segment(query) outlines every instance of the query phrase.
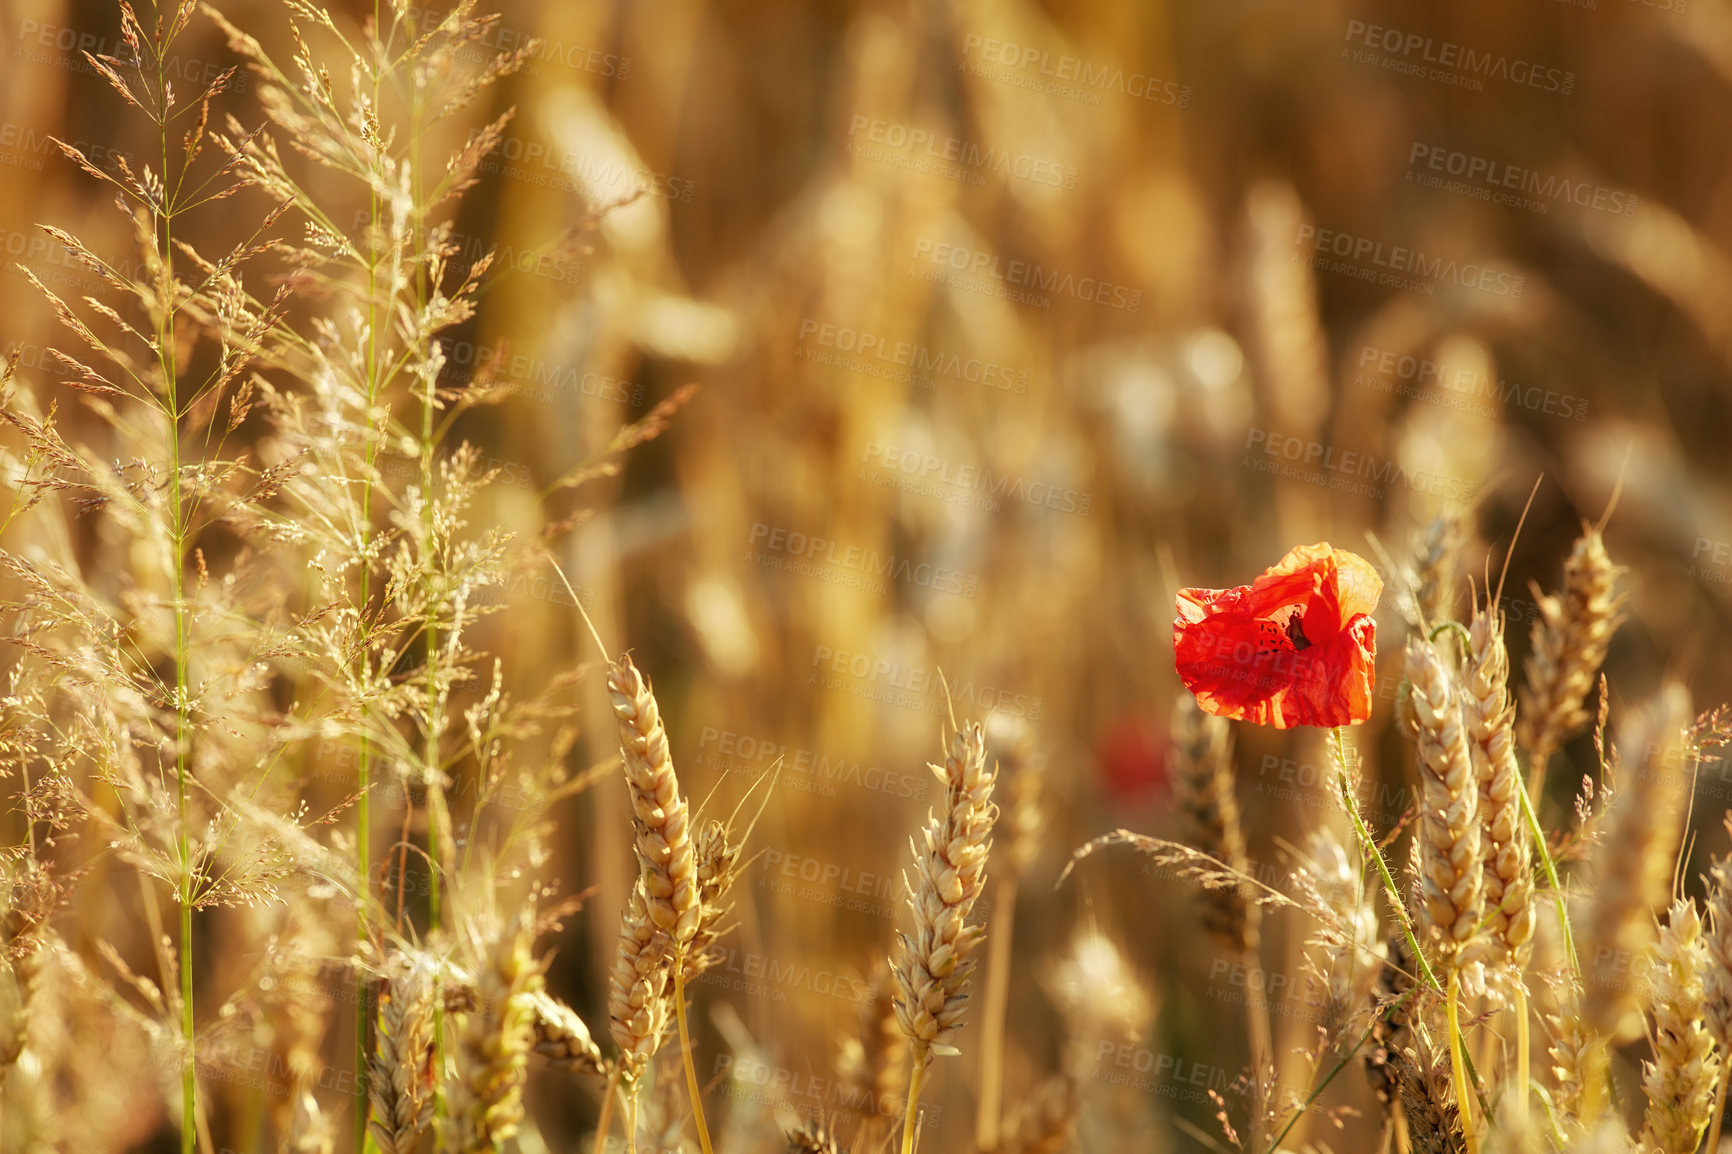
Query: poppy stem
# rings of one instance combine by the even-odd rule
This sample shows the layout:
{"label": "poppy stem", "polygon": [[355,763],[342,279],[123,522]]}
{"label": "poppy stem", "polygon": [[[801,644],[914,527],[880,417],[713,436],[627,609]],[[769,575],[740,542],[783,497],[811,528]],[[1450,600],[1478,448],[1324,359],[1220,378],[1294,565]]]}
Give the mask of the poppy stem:
{"label": "poppy stem", "polygon": [[1444,990],[1419,946],[1398,889],[1390,873],[1380,848],[1360,815],[1356,799],[1348,785],[1346,747],[1342,727],[1333,727],[1340,768],[1338,779],[1342,801],[1365,851],[1369,853],[1376,865],[1390,904],[1400,923],[1408,945],[1426,983],[1435,993],[1443,994]]}

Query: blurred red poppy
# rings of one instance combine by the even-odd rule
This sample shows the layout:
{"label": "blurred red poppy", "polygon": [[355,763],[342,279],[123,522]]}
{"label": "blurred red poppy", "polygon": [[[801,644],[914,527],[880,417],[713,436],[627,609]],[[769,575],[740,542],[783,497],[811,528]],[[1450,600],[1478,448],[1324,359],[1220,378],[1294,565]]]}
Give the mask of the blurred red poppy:
{"label": "blurred red poppy", "polygon": [[1221,590],[1186,588],[1177,593],[1174,654],[1178,673],[1204,711],[1282,729],[1303,725],[1328,727],[1365,721],[1371,714],[1375,641],[1374,612],[1383,584],[1371,565],[1355,554],[1321,543],[1294,549],[1250,585]]}

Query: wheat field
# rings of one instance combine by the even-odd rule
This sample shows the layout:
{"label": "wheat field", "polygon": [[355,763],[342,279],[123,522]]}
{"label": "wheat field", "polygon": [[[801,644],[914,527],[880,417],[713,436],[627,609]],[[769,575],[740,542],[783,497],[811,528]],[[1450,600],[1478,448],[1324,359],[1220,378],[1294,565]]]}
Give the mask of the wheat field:
{"label": "wheat field", "polygon": [[15,0],[0,11],[0,1154],[800,1154],[1601,1154],[1720,1154],[1732,1069],[1732,559],[1731,7],[1723,0],[1560,0],[1548,4],[992,3],[403,3],[398,0]]}

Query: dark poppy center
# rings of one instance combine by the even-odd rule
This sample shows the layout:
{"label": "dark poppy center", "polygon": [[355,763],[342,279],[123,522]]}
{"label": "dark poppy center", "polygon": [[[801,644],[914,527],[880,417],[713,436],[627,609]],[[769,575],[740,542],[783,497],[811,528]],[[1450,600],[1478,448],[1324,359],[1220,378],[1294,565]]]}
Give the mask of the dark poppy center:
{"label": "dark poppy center", "polygon": [[1287,636],[1295,650],[1302,650],[1310,647],[1312,643],[1305,634],[1303,627],[1303,613],[1296,611],[1288,619],[1286,629]]}

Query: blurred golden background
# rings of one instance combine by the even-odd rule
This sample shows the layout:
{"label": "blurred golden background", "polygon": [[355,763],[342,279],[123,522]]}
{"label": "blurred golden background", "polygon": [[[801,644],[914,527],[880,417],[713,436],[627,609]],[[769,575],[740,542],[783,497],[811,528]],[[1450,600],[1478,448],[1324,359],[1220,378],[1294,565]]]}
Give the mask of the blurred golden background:
{"label": "blurred golden background", "polygon": [[[1016,896],[1003,1081],[1013,1105],[1064,1061],[1064,985],[1089,934],[1114,941],[1150,1000],[1140,1037],[1101,1051],[1083,1093],[1078,1150],[1220,1150],[1211,1088],[1242,1109],[1244,979],[1200,933],[1190,888],[1126,855],[1095,858],[1056,884],[1073,848],[1113,828],[1172,833],[1167,775],[1175,588],[1245,584],[1293,545],[1328,539],[1384,570],[1378,710],[1354,736],[1381,799],[1367,813],[1387,831],[1411,802],[1413,765],[1393,726],[1406,572],[1439,516],[1460,524],[1458,608],[1503,567],[1513,663],[1571,542],[1623,486],[1605,534],[1630,601],[1605,667],[1614,711],[1680,673],[1702,706],[1731,696],[1732,460],[1732,237],[1732,7],[1718,0],[1509,4],[1047,3],[641,3],[506,3],[484,46],[505,52],[536,41],[526,65],[428,137],[437,157],[510,107],[517,113],[452,219],[460,269],[496,249],[475,317],[444,335],[447,388],[490,378],[517,391],[453,425],[496,469],[469,521],[528,532],[585,509],[556,552],[600,634],[653,679],[686,795],[729,809],[773,768],[723,964],[694,989],[699,1076],[718,1079],[711,1116],[725,1149],[767,1149],[801,1115],[858,1121],[831,1086],[903,914],[909,840],[931,805],[949,717],[984,721],[999,752],[1023,734],[1045,765],[1046,823]],[[60,389],[52,311],[12,262],[70,299],[102,288],[38,223],[122,255],[132,243],[105,190],[48,140],[75,142],[98,166],[156,153],[153,134],[78,54],[118,52],[120,20],[111,4],[7,0],[0,16],[0,336],[41,409],[58,394],[66,437],[103,447],[104,428]],[[615,777],[557,805],[549,875],[586,902],[555,939],[547,986],[596,1024],[631,872],[626,796]],[[575,771],[613,753],[612,722],[587,633],[558,577],[543,566],[505,583],[476,640],[524,693],[589,661]],[[1277,879],[1328,808],[1321,733],[1237,728],[1239,801],[1256,876]],[[928,1082],[928,1150],[970,1148],[982,1038],[972,1022]],[[598,1087],[537,1067],[521,1151],[574,1150],[596,1122]],[[153,932],[130,881],[73,903],[62,935],[90,957],[99,938],[143,966]],[[1272,912],[1262,928],[1279,1053],[1312,1042],[1298,960],[1303,920]],[[546,489],[687,382],[699,389],[666,430],[577,496]],[[212,1084],[218,1149],[278,1149],[278,1089]],[[238,909],[207,914],[200,932],[215,999],[253,967],[257,943]],[[223,252],[249,233],[265,202],[247,191],[190,217],[187,239]],[[176,46],[176,71],[195,89],[237,61],[219,28],[200,15]],[[1362,1113],[1310,1131],[1339,1150],[1372,1149],[1376,1109],[1362,1075],[1349,1069],[1332,1099]],[[173,1100],[140,1094],[132,1127],[76,1149],[173,1149]],[[292,5],[222,1],[221,12],[286,60]],[[1699,783],[1696,855],[1724,852],[1725,765],[1709,762]],[[315,1092],[332,1115],[347,1110],[349,1039],[340,1014],[322,1042],[331,1075]],[[308,743],[316,812],[352,793],[341,749]],[[1594,752],[1582,735],[1553,768],[1547,814],[1565,813]],[[237,82],[215,106],[250,129],[263,121],[254,86]],[[332,185],[345,228],[366,225],[367,201]],[[336,27],[357,40],[371,5],[333,7]],[[402,793],[374,801],[377,828],[395,837]],[[77,542],[95,570],[112,539]]]}

